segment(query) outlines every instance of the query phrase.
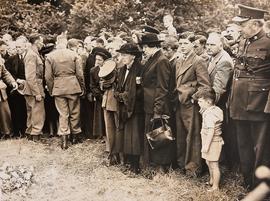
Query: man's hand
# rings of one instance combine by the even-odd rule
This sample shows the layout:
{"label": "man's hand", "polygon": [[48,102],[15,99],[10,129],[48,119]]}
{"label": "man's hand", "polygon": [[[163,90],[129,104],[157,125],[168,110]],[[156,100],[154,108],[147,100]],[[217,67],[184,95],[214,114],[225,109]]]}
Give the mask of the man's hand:
{"label": "man's hand", "polygon": [[12,85],[12,90],[14,91],[18,89],[18,85],[17,82],[14,82],[10,85]]}
{"label": "man's hand", "polygon": [[15,81],[19,84],[23,84],[24,81],[26,81],[22,79],[18,79]]}
{"label": "man's hand", "polygon": [[40,95],[36,95],[35,97],[36,101],[41,101],[42,100],[42,96]]}

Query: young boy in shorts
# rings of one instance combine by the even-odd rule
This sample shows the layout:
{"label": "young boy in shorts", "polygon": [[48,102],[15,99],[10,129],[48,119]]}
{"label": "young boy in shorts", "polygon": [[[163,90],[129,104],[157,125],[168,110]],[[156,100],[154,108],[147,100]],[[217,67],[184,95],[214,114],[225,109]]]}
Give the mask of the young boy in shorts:
{"label": "young boy in shorts", "polygon": [[222,148],[224,142],[221,136],[222,132],[221,128],[223,120],[223,114],[222,110],[218,107],[214,105],[215,95],[213,90],[206,89],[202,89],[194,94],[193,98],[197,100],[200,107],[200,112],[202,116],[202,127],[201,131],[202,147],[201,151],[203,159],[205,159],[209,169],[210,177],[209,184],[213,187],[209,191],[219,190],[220,174],[219,163],[219,159]]}

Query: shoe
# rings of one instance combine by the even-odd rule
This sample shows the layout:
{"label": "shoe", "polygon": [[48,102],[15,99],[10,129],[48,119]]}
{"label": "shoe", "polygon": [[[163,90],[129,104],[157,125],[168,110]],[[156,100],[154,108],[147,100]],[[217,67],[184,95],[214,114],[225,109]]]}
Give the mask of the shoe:
{"label": "shoe", "polygon": [[81,135],[83,134],[72,134],[71,137],[71,143],[74,144],[82,143],[83,142],[82,137]]}
{"label": "shoe", "polygon": [[34,135],[33,134],[32,139],[34,142],[39,142],[40,140],[40,135]]}
{"label": "shoe", "polygon": [[65,150],[68,148],[68,136],[66,135],[62,135],[61,138],[61,147],[64,151]]}
{"label": "shoe", "polygon": [[32,141],[33,140],[32,135],[28,134],[30,133],[25,133],[26,139],[30,141]]}

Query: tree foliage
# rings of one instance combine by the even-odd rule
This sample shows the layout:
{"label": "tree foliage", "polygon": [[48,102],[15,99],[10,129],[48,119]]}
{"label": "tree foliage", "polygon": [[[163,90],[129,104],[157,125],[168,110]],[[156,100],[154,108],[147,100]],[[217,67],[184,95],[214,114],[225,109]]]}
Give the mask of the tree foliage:
{"label": "tree foliage", "polygon": [[148,24],[163,30],[162,19],[165,13],[170,13],[174,16],[175,22],[175,26],[179,32],[187,29],[197,31],[205,31],[210,28],[218,28],[223,29],[224,27],[237,12],[236,4],[241,3],[252,6],[270,10],[270,6],[267,0],[259,0],[257,1],[249,0],[158,0],[154,1],[150,0],[60,0],[60,5],[56,7],[52,5],[47,0],[40,4],[28,4],[26,0],[16,0],[12,1],[0,1],[0,34],[9,33],[15,36],[23,33],[28,34],[34,32],[39,32],[48,35],[53,35],[58,34],[64,30],[68,30],[68,32],[72,37],[83,38],[88,35],[97,35],[103,27],[109,31],[116,32],[122,30],[127,32],[138,27],[143,24]]}

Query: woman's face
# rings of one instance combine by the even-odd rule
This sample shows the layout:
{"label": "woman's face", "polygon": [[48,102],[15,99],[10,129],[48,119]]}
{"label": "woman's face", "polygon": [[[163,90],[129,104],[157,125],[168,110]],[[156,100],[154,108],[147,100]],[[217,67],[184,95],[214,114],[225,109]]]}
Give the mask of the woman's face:
{"label": "woman's face", "polygon": [[95,60],[95,66],[99,66],[100,67],[103,65],[104,61],[103,57],[99,55],[96,55]]}
{"label": "woman's face", "polygon": [[121,53],[121,60],[124,65],[127,65],[131,64],[134,60],[135,56],[134,56],[130,54]]}

